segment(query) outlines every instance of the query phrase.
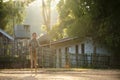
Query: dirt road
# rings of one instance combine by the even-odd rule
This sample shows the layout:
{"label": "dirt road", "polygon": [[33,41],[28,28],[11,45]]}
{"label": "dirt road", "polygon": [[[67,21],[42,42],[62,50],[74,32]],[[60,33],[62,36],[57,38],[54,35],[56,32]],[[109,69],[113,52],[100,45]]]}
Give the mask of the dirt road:
{"label": "dirt road", "polygon": [[120,80],[120,70],[103,70],[87,69],[53,69],[55,70],[51,69],[39,69],[36,74],[33,70],[32,72],[28,69],[19,69],[13,70],[13,69],[11,70],[0,70],[0,80]]}

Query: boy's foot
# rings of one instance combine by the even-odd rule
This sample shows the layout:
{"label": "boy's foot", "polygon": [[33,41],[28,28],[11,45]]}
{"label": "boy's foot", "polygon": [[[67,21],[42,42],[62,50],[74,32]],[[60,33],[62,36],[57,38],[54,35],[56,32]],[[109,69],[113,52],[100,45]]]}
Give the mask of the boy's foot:
{"label": "boy's foot", "polygon": [[37,63],[35,66],[35,69],[37,69],[38,65]]}
{"label": "boy's foot", "polygon": [[38,67],[37,63],[35,66],[35,69],[39,68]]}
{"label": "boy's foot", "polygon": [[38,64],[34,65],[37,67],[38,67]]}

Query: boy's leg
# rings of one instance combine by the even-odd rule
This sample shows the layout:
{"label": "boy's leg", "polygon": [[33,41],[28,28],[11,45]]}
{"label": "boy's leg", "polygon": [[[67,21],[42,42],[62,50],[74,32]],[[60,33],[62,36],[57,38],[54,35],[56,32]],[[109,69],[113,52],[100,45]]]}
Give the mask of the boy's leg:
{"label": "boy's leg", "polygon": [[35,50],[34,57],[34,62],[35,72],[37,72],[37,54]]}
{"label": "boy's leg", "polygon": [[31,51],[31,70],[33,67],[33,53]]}
{"label": "boy's leg", "polygon": [[37,55],[35,50],[34,57],[34,67],[37,68]]}

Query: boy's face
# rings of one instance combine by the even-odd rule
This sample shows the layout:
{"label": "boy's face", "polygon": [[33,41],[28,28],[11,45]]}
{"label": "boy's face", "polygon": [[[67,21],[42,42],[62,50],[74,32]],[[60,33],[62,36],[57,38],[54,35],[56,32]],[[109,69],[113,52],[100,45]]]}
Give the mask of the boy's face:
{"label": "boy's face", "polygon": [[34,33],[32,36],[34,39],[37,38],[37,34]]}

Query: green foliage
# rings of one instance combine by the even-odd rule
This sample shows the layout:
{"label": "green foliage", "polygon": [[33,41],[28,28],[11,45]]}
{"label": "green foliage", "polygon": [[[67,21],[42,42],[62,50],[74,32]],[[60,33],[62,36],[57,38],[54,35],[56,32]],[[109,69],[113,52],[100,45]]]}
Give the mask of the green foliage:
{"label": "green foliage", "polygon": [[[119,28],[120,22],[119,24],[120,18],[120,14],[119,16],[120,10],[120,1],[118,0],[115,1],[111,0],[93,0],[95,5],[94,6],[90,12],[91,17],[92,15],[92,20],[97,28],[96,33],[97,31],[97,36],[99,39],[100,40],[109,47],[115,51],[115,52],[119,50],[120,44],[120,26]],[[94,24],[92,24],[93,25],[94,27]],[[94,30],[93,27],[92,29]],[[97,11],[97,15],[96,13]]]}
{"label": "green foliage", "polygon": [[[64,29],[60,29],[59,23],[58,23],[56,24],[52,27],[52,31],[51,29],[49,33],[51,36],[52,40],[55,40],[53,41],[63,38],[62,32],[64,32],[62,30]],[[60,33],[61,33],[61,34],[60,35]]]}
{"label": "green foliage", "polygon": [[[81,37],[85,37],[83,36],[87,35],[88,31],[89,26],[90,28],[91,17],[87,15],[89,13],[87,13],[89,10],[90,9],[83,6],[87,6],[86,3],[82,2],[84,1],[77,0],[73,1],[75,0],[60,0],[60,1],[57,6],[57,8],[59,15],[59,25],[57,25],[58,27],[59,28],[53,31],[53,32],[55,31],[59,34],[56,36],[61,35],[63,36],[60,38],[64,38],[65,33],[66,35],[69,35],[69,37],[77,36],[78,38],[78,36]],[[64,29],[66,29],[66,30],[64,34]],[[87,20],[89,21],[86,21]],[[67,31],[67,34],[66,33]]]}
{"label": "green foliage", "polygon": [[4,1],[2,0],[0,2],[0,25],[1,23],[0,28],[4,30],[5,30],[10,33],[14,32],[12,31],[13,29],[14,24],[21,24],[23,22],[25,15],[25,7],[31,2],[35,0],[26,0],[26,2],[23,2],[19,0],[14,1],[10,0],[6,2],[2,2]]}
{"label": "green foliage", "polygon": [[116,52],[119,51],[120,43],[120,26],[119,28],[120,22],[119,24],[120,18],[120,14],[119,16],[120,10],[120,1],[118,0],[115,1],[111,0],[60,0],[60,1],[57,6],[57,8],[59,15],[59,23],[58,28],[56,32],[59,34],[64,33],[62,33],[64,29],[67,29],[67,33],[69,36],[70,37],[84,37],[88,36],[92,37],[92,39],[96,42],[102,43],[103,44],[110,48]]}
{"label": "green foliage", "polygon": [[[68,37],[75,37],[79,38],[80,36],[80,39],[84,40],[84,38],[88,37],[88,36],[92,38],[94,46],[94,54],[96,50],[95,45],[97,43],[105,45],[111,51],[113,51],[112,58],[112,65],[117,66],[119,67],[120,61],[119,63],[120,59],[119,49],[120,47],[120,0],[84,0],[60,0],[60,1],[57,6],[57,8],[59,15],[59,23],[55,28],[54,26],[52,31],[55,32],[54,38],[55,36],[59,37],[55,39],[64,38],[64,30],[65,28],[67,32]],[[61,35],[62,37],[60,37],[58,36]]]}

